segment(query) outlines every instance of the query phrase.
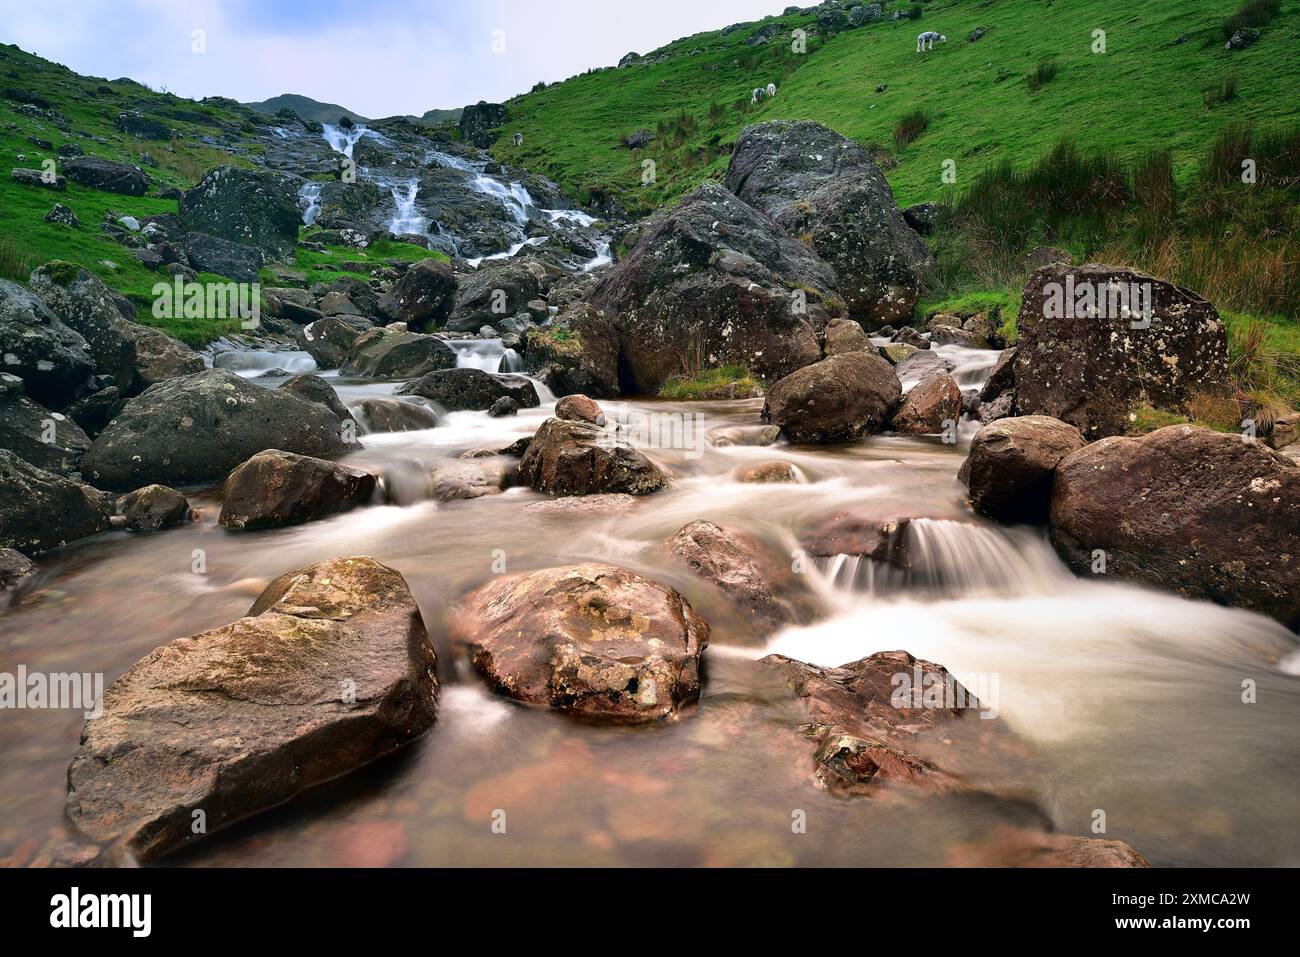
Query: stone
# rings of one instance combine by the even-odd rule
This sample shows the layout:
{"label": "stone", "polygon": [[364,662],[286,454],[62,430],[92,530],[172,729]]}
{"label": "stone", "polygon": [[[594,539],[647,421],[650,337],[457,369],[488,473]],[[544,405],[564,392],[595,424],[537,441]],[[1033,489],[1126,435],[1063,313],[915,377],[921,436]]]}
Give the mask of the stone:
{"label": "stone", "polygon": [[352,510],[371,501],[377,485],[377,478],[371,473],[317,458],[270,449],[253,456],[231,472],[224,485],[224,499],[218,523],[226,529],[248,530],[296,525]]}
{"label": "stone", "polygon": [[1044,415],[1004,418],[984,426],[972,440],[969,454],[958,477],[969,486],[971,505],[979,513],[1005,524],[1046,522],[1049,514],[1055,470],[1062,460],[1085,446],[1086,442],[1076,427]]}
{"label": "stone", "polygon": [[826,443],[850,441],[881,431],[901,396],[901,387],[892,367],[878,356],[863,351],[833,356],[799,370],[774,384],[769,391],[764,404],[763,418],[781,427],[784,434],[796,443]]}

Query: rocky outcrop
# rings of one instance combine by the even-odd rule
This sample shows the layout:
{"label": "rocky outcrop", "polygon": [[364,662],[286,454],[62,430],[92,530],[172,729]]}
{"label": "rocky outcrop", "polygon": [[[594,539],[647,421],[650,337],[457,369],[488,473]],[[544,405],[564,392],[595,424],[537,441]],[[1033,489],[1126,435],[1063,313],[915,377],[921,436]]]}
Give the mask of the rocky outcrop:
{"label": "rocky outcrop", "polygon": [[132,196],[143,196],[152,184],[150,177],[138,166],[109,160],[94,156],[79,156],[66,159],[61,163],[61,172],[74,182],[92,189]]}
{"label": "rocky outcrop", "polygon": [[669,477],[638,450],[620,441],[614,433],[590,424],[553,418],[546,420],[529,443],[519,467],[520,482],[547,495],[566,496],[606,493],[649,494],[667,486]]}
{"label": "rocky outcrop", "polygon": [[496,128],[504,124],[510,116],[507,107],[503,104],[480,101],[476,104],[467,106],[462,109],[459,125],[461,140],[482,149],[488,149],[499,137],[499,132]]}
{"label": "rocky outcrop", "polygon": [[768,392],[763,411],[764,420],[777,424],[792,441],[800,443],[825,443],[849,441],[881,431],[901,395],[900,383],[890,364],[878,356],[863,352],[853,352],[834,356],[805,367],[775,383]]}
{"label": "rocky outcrop", "polygon": [[1084,447],[1086,443],[1078,428],[1045,415],[1004,418],[983,427],[972,440],[970,450],[958,477],[969,487],[971,506],[978,512],[1003,523],[1043,523],[1048,519],[1055,471],[1062,459]]}
{"label": "rocky outcrop", "polygon": [[234,467],[267,448],[278,448],[304,455],[328,456],[340,454],[356,446],[343,438],[341,422],[328,408],[283,391],[263,389],[228,371],[215,369],[158,383],[137,397],[97,438],[83,458],[83,471],[88,479],[105,488],[124,490],[155,482],[178,485],[222,480]]}
{"label": "rocky outcrop", "polygon": [[433,725],[436,709],[435,655],[413,597],[401,575],[367,557],[328,561],[278,578],[257,599],[247,616],[225,627],[174,641],[153,651],[112,684],[104,698],[102,716],[86,724],[78,752],[68,771],[67,817],[75,829],[96,843],[122,848],[145,862],[290,800],[310,788],[349,773],[408,744]]}
{"label": "rocky outcrop", "polygon": [[78,471],[81,457],[90,444],[90,439],[78,424],[69,416],[51,411],[22,395],[22,381],[0,372],[0,447],[12,451],[28,462],[42,469],[67,475]]}
{"label": "rocky outcrop", "polygon": [[931,264],[928,248],[899,212],[887,181],[865,148],[816,122],[773,121],[745,128],[736,142],[725,182],[745,202],[768,214],[791,235],[806,237],[819,257],[834,269],[850,317],[870,330],[911,316],[920,285]]}
{"label": "rocky outcrop", "polygon": [[411,332],[392,331],[384,328],[376,328],[365,333],[356,339],[340,371],[345,375],[369,378],[386,378],[397,379],[416,378],[437,370],[456,368],[457,354],[443,339]]}
{"label": "rocky outcrop", "polygon": [[910,435],[933,435],[954,427],[960,417],[962,401],[961,391],[953,378],[945,372],[936,371],[929,374],[904,395],[893,415],[891,424],[894,431]]}
{"label": "rocky outcrop", "polygon": [[795,612],[789,601],[780,595],[775,583],[775,570],[759,544],[749,537],[723,528],[711,522],[697,520],[685,526],[665,544],[667,549],[687,564],[696,574],[715,585],[735,603],[753,627],[755,636],[765,635],[795,620]]}
{"label": "rocky outcrop", "polygon": [[63,323],[81,335],[87,343],[98,374],[110,376],[123,397],[131,397],[151,385],[168,378],[203,371],[202,356],[160,331],[131,321],[126,312],[134,309],[89,271],[73,264],[55,261],[42,266],[33,273],[29,287]]}
{"label": "rocky outcrop", "polygon": [[394,283],[379,301],[379,308],[392,322],[405,322],[410,330],[416,332],[437,328],[444,323],[451,311],[458,282],[448,264],[434,259],[426,259],[409,267],[398,281]]}
{"label": "rocky outcrop", "polygon": [[94,361],[85,338],[58,319],[38,296],[22,286],[0,278],[0,371],[20,378],[27,394],[35,401],[54,409],[61,409],[75,398],[78,390],[94,370]]}
{"label": "rocky outcrop", "polygon": [[467,648],[474,666],[498,692],[525,703],[604,723],[636,724],[672,717],[698,697],[700,656],[708,642],[709,626],[673,588],[611,565],[586,564],[497,579],[461,601],[452,633],[455,641]]}
{"label": "rocky outcrop", "polygon": [[35,555],[106,530],[110,527],[109,497],[95,489],[66,477],[38,468],[6,449],[0,449],[0,548],[12,548],[29,555]]}
{"label": "rocky outcrop", "polygon": [[186,230],[207,234],[257,249],[270,258],[284,258],[294,250],[302,220],[293,181],[282,174],[224,166],[209,171],[195,187],[185,192],[179,203],[180,219]]}
{"label": "rocky outcrop", "polygon": [[1019,339],[1015,360],[1016,410],[1021,415],[1048,415],[1079,427],[1089,438],[1120,434],[1128,428],[1131,414],[1140,403],[1176,413],[1185,411],[1188,400],[1198,392],[1217,393],[1228,388],[1226,328],[1214,307],[1191,291],[1136,271],[1101,265],[1070,266],[1057,263],[1034,271],[1024,288],[1018,321]]}
{"label": "rocky outcrop", "polygon": [[181,493],[162,485],[150,485],[127,494],[116,502],[115,512],[124,519],[126,530],[134,532],[153,532],[180,525],[190,521],[191,510],[188,500]]}
{"label": "rocky outcrop", "polygon": [[533,408],[541,404],[533,383],[521,375],[495,374],[472,368],[451,368],[431,372],[400,387],[395,394],[419,396],[448,411],[470,410],[487,411],[501,398],[510,397],[522,408]]}
{"label": "rocky outcrop", "polygon": [[835,274],[804,245],[765,216],[716,184],[706,184],[672,209],[654,217],[644,226],[639,243],[599,281],[588,301],[605,317],[605,324],[583,332],[583,339],[615,354],[623,394],[654,394],[671,377],[689,369],[738,364],[767,379],[778,379],[821,358],[815,330],[826,323],[824,303],[835,291]]}
{"label": "rocky outcrop", "polygon": [[1105,553],[1105,574],[1268,614],[1294,630],[1300,629],[1300,507],[1300,467],[1259,442],[1192,426],[1170,426],[1138,438],[1114,437],[1095,442],[1066,457],[1056,468],[1051,504],[1051,540],[1064,560],[1079,573],[1092,572],[1098,550]]}
{"label": "rocky outcrop", "polygon": [[373,474],[321,459],[271,449],[255,455],[231,472],[224,485],[224,497],[219,524],[228,529],[247,530],[295,525],[351,510],[371,501],[378,481]]}

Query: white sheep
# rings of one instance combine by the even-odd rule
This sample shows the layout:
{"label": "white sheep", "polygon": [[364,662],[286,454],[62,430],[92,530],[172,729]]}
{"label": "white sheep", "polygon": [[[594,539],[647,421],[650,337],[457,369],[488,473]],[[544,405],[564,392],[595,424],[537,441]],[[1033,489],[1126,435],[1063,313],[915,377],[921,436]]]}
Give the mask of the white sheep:
{"label": "white sheep", "polygon": [[917,39],[917,52],[920,53],[927,49],[933,49],[934,42],[937,41],[942,43],[946,42],[946,37],[934,31],[927,31],[920,34]]}
{"label": "white sheep", "polygon": [[523,145],[524,138],[522,132],[516,132],[513,137],[514,146],[519,147]]}
{"label": "white sheep", "polygon": [[777,90],[775,83],[769,83],[766,89],[766,95],[770,98],[775,97]]}

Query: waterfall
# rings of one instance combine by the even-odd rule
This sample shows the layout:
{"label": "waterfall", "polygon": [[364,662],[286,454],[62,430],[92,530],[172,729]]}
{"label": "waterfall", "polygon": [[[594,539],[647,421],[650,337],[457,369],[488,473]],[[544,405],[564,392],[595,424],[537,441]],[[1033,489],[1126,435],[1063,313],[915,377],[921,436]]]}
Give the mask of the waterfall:
{"label": "waterfall", "polygon": [[352,158],[355,145],[366,134],[375,135],[364,126],[360,124],[356,124],[349,130],[329,124],[323,124],[323,136],[332,149],[348,158]]}
{"label": "waterfall", "polygon": [[425,217],[421,216],[416,208],[415,203],[419,190],[418,180],[412,178],[403,183],[390,185],[390,191],[396,205],[396,212],[386,226],[393,235],[415,234],[427,236],[430,221]]}
{"label": "waterfall", "polygon": [[303,208],[303,221],[306,226],[313,226],[320,211],[320,200],[323,184],[316,182],[306,182],[298,191],[300,204]]}
{"label": "waterfall", "polygon": [[476,340],[463,339],[459,340],[448,340],[448,345],[455,349],[458,355],[457,368],[472,368],[491,373],[517,373],[523,370],[522,359],[515,350],[503,348],[502,339],[482,339]]}

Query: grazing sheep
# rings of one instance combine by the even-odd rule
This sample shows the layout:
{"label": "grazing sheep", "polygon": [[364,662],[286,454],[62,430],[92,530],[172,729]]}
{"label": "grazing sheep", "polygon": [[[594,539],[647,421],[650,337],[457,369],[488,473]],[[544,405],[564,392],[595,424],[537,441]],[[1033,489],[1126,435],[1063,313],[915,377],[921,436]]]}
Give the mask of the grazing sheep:
{"label": "grazing sheep", "polygon": [[927,49],[933,49],[933,45],[936,40],[941,43],[946,42],[946,37],[934,31],[927,31],[920,34],[917,39],[917,52],[920,53]]}
{"label": "grazing sheep", "polygon": [[519,147],[523,145],[523,135],[521,132],[517,132],[514,134],[513,141],[515,146]]}
{"label": "grazing sheep", "polygon": [[751,99],[751,104],[757,104],[764,95],[764,91],[759,88],[753,88]]}
{"label": "grazing sheep", "polygon": [[777,90],[775,83],[769,83],[766,89],[766,95],[770,98],[775,97]]}

